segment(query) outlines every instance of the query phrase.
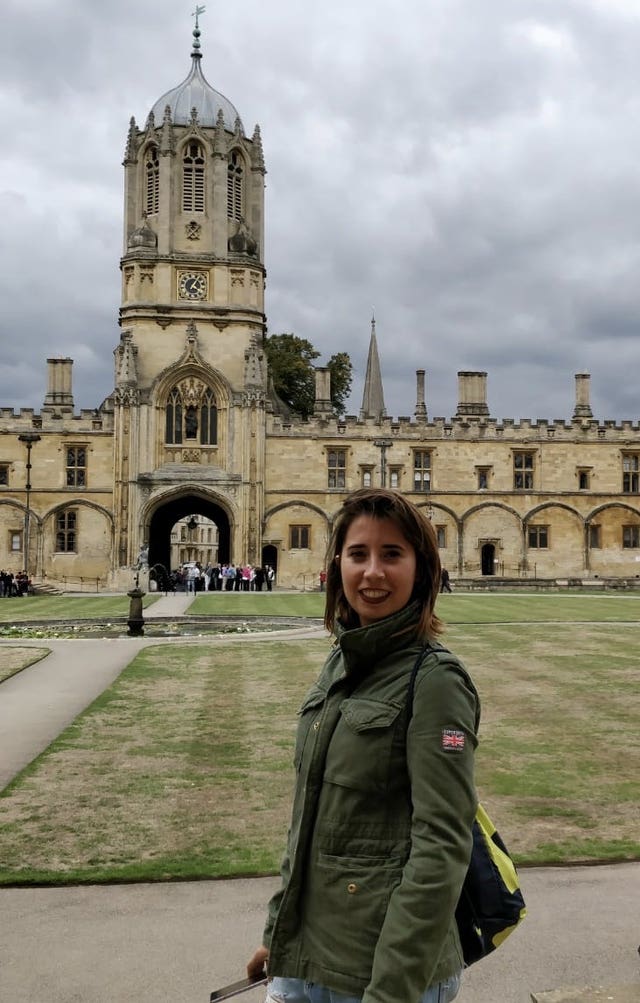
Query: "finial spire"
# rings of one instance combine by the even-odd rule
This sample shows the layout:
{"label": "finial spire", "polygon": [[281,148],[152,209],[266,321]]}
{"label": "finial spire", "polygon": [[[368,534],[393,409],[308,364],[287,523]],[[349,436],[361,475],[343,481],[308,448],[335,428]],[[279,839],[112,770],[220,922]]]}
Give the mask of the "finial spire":
{"label": "finial spire", "polygon": [[200,43],[199,39],[201,34],[199,26],[199,16],[206,11],[206,6],[202,5],[203,6],[196,5],[195,11],[190,15],[195,18],[195,24],[193,32],[193,38],[194,36],[192,56],[200,56]]}
{"label": "finial spire", "polygon": [[370,343],[360,415],[360,419],[372,418],[379,421],[386,416],[381,372],[377,344],[375,325],[375,316],[372,314]]}

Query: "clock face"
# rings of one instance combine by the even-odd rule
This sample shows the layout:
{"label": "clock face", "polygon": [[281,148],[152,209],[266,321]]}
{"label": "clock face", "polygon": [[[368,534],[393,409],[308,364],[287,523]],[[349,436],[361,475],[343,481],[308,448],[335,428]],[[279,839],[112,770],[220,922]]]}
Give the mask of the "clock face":
{"label": "clock face", "polygon": [[178,274],[178,298],[188,300],[202,300],[206,298],[207,294],[207,277],[204,273],[196,272],[182,272]]}

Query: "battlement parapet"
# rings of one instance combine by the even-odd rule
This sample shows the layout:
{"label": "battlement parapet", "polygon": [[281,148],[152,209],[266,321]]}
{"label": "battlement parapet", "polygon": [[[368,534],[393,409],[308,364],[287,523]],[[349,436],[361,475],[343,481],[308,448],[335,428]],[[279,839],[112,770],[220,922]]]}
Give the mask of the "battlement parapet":
{"label": "battlement parapet", "polygon": [[494,440],[521,442],[531,445],[552,440],[571,442],[622,442],[640,447],[640,421],[624,420],[598,420],[590,418],[561,419],[527,418],[517,420],[511,417],[500,419],[485,416],[457,415],[449,419],[439,416],[427,421],[418,422],[410,416],[402,416],[396,419],[387,417],[379,420],[351,415],[338,417],[313,417],[308,420],[297,418],[288,419],[273,415],[268,418],[267,434],[293,436],[297,438],[316,438],[338,437],[366,441],[373,437],[388,436],[394,439],[406,438],[423,444],[431,440],[450,439],[463,441]]}

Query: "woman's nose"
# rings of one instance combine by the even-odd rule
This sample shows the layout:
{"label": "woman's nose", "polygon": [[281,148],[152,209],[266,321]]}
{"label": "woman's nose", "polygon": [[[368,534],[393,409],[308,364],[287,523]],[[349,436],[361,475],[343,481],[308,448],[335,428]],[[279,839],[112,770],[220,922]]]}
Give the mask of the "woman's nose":
{"label": "woman's nose", "polygon": [[365,576],[372,578],[379,578],[384,576],[384,568],[380,559],[374,555],[370,555],[365,570]]}

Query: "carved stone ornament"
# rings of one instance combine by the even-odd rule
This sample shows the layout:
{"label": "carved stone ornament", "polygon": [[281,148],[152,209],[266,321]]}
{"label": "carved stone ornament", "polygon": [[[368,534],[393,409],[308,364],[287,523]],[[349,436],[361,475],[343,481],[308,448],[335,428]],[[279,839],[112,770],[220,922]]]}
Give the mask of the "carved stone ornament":
{"label": "carved stone ornament", "polygon": [[185,463],[201,463],[201,451],[198,449],[186,449],[182,451],[182,461]]}
{"label": "carved stone ornament", "polygon": [[192,219],[185,225],[185,231],[187,239],[196,241],[200,239],[202,229],[201,224]]}
{"label": "carved stone ornament", "polygon": [[200,380],[193,377],[189,377],[179,382],[177,388],[182,404],[185,409],[191,407],[198,408],[202,405],[204,397],[208,390],[207,385]]}
{"label": "carved stone ornament", "polygon": [[265,392],[261,389],[253,389],[249,390],[246,390],[243,395],[243,404],[246,405],[256,404],[263,405],[265,401]]}
{"label": "carved stone ornament", "polygon": [[115,388],[115,400],[118,405],[133,407],[137,406],[139,402],[139,397],[138,390],[134,387],[125,385]]}

